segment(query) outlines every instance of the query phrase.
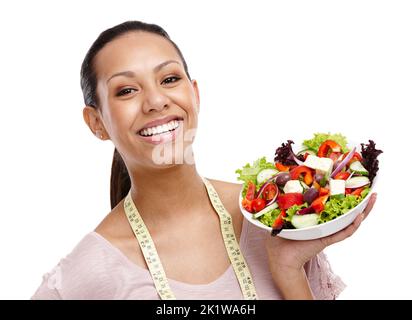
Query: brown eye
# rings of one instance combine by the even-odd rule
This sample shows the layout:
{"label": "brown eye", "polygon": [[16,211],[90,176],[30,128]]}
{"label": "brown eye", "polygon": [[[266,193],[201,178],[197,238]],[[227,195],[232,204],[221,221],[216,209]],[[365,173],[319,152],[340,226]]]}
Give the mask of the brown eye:
{"label": "brown eye", "polygon": [[173,77],[169,77],[164,80],[163,83],[169,84],[170,83],[176,82],[181,79],[180,77],[172,76]]}
{"label": "brown eye", "polygon": [[134,91],[136,91],[135,89],[131,88],[126,88],[121,90],[115,95],[118,96],[122,96],[130,94]]}

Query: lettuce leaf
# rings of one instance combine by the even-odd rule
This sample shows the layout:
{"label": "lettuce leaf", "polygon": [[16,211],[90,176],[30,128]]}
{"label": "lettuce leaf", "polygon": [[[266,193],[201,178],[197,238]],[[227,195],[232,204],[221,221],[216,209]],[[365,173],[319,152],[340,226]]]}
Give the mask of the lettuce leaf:
{"label": "lettuce leaf", "polygon": [[[275,219],[277,218],[281,211],[281,209],[277,208],[265,214],[258,218],[260,222],[261,222],[267,226],[272,227],[273,224]],[[305,203],[301,205],[294,205],[290,207],[290,208],[286,210],[286,217],[283,218],[285,222],[285,229],[293,228],[290,222],[293,216],[296,212],[302,208],[304,208],[308,207],[307,203]]]}
{"label": "lettuce leaf", "polygon": [[367,188],[361,192],[361,196],[349,195],[344,196],[346,197],[332,197],[326,202],[324,210],[321,212],[319,220],[321,224],[332,220],[344,214],[358,205],[366,196],[371,189]]}
{"label": "lettuce leaf", "polygon": [[283,219],[286,220],[287,222],[291,222],[292,217],[296,214],[297,211],[303,208],[307,208],[308,206],[309,205],[305,202],[304,204],[300,205],[294,205],[292,206],[286,210],[286,217]]}
{"label": "lettuce leaf", "polygon": [[318,152],[318,150],[320,146],[324,141],[328,140],[332,140],[339,144],[342,148],[343,152],[347,152],[348,150],[346,137],[339,133],[335,134],[327,133],[315,133],[313,138],[309,140],[305,140],[303,141],[303,145],[307,147],[307,148],[316,152]]}
{"label": "lettuce leaf", "polygon": [[376,146],[374,141],[373,140],[369,140],[369,144],[366,144],[362,143],[361,146],[361,151],[362,159],[363,157],[362,163],[367,170],[369,174],[369,178],[371,182],[372,183],[379,169],[379,163],[378,156],[384,151],[376,149]]}
{"label": "lettuce leaf", "polygon": [[261,170],[269,168],[274,168],[274,164],[271,162],[267,162],[266,157],[262,157],[253,162],[253,166],[248,163],[241,169],[238,169],[234,172],[239,175],[236,179],[241,180],[246,183],[250,181],[251,181],[255,184],[257,183],[256,179],[257,175]]}
{"label": "lettuce leaf", "polygon": [[266,157],[262,157],[253,162],[253,166],[248,163],[241,169],[237,169],[234,173],[238,174],[237,180],[240,180],[244,182],[243,192],[242,193],[243,197],[245,196],[247,185],[249,181],[253,182],[256,186],[257,184],[257,179],[256,179],[258,174],[261,170],[269,168],[273,169],[275,165],[271,162],[266,161]]}
{"label": "lettuce leaf", "polygon": [[269,227],[272,227],[273,224],[275,219],[277,218],[281,211],[279,208],[276,208],[266,213],[258,218],[260,222]]}
{"label": "lettuce leaf", "polygon": [[287,142],[286,143],[282,143],[282,145],[276,149],[274,161],[279,162],[284,165],[297,165],[297,164],[294,157],[298,158],[299,160],[303,162],[304,160],[304,156],[302,155],[298,155],[300,156],[295,155],[292,148],[292,144],[294,144],[295,143],[291,140],[287,140]]}

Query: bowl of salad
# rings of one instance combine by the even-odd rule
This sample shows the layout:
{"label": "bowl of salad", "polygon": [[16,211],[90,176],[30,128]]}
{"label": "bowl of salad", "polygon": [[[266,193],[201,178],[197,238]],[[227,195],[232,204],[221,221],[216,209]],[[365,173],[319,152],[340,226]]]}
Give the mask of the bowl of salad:
{"label": "bowl of salad", "polygon": [[378,156],[383,152],[377,149],[374,141],[370,140],[366,143],[348,143],[347,138],[341,134],[321,133],[315,133],[313,137],[295,145],[291,139],[283,143],[276,149],[273,161],[267,161],[265,157],[259,158],[251,164],[247,163],[243,168],[236,170],[239,180],[243,181],[243,187],[239,197],[239,204],[241,211],[247,220],[257,226],[271,232],[272,236],[279,236],[283,238],[295,240],[306,240],[315,239],[327,236],[342,230],[353,222],[358,214],[364,210],[376,184],[379,167]]}

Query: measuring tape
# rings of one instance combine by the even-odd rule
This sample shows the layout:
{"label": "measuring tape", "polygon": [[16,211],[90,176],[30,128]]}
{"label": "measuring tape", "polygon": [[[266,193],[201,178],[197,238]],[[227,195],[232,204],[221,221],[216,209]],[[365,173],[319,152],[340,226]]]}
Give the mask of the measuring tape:
{"label": "measuring tape", "polygon": [[[202,178],[207,190],[211,203],[219,217],[221,230],[227,252],[242,291],[244,298],[248,300],[257,300],[257,296],[254,284],[248,267],[242,254],[234,232],[231,215],[227,211],[223,205],[217,193],[211,184],[207,179]],[[170,287],[162,265],[153,241],[146,226],[143,221],[131,197],[130,190],[124,201],[124,210],[133,231],[137,239],[143,254],[157,291],[162,300],[167,300],[176,299]]]}

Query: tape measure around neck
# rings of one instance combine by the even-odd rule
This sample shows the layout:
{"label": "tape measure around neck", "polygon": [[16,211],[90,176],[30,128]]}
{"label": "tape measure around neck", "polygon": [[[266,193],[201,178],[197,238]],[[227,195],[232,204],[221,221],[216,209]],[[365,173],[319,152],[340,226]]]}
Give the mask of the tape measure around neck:
{"label": "tape measure around neck", "polygon": [[132,199],[130,190],[124,201],[124,209],[130,225],[136,237],[148,267],[150,273],[157,291],[162,300],[172,300],[176,299],[170,288],[169,284],[159,257],[153,241],[148,230],[135,205]]}
{"label": "tape measure around neck", "polygon": [[[221,230],[226,249],[233,268],[237,277],[242,292],[245,299],[250,300],[255,300],[258,298],[250,272],[243,256],[236,238],[231,217],[221,202],[217,193],[213,187],[207,179],[203,178],[211,203],[219,217]],[[161,299],[166,300],[176,299],[170,287],[164,270],[153,241],[148,230],[141,217],[131,197],[130,190],[124,201],[124,209],[130,225],[136,237],[150,272],[156,289]]]}
{"label": "tape measure around neck", "polygon": [[221,230],[227,252],[236,275],[244,297],[247,300],[254,300],[258,299],[256,291],[250,271],[242,254],[234,232],[231,215],[227,211],[223,205],[217,193],[211,183],[207,179],[203,178],[204,183],[206,187],[212,205],[219,216]]}

